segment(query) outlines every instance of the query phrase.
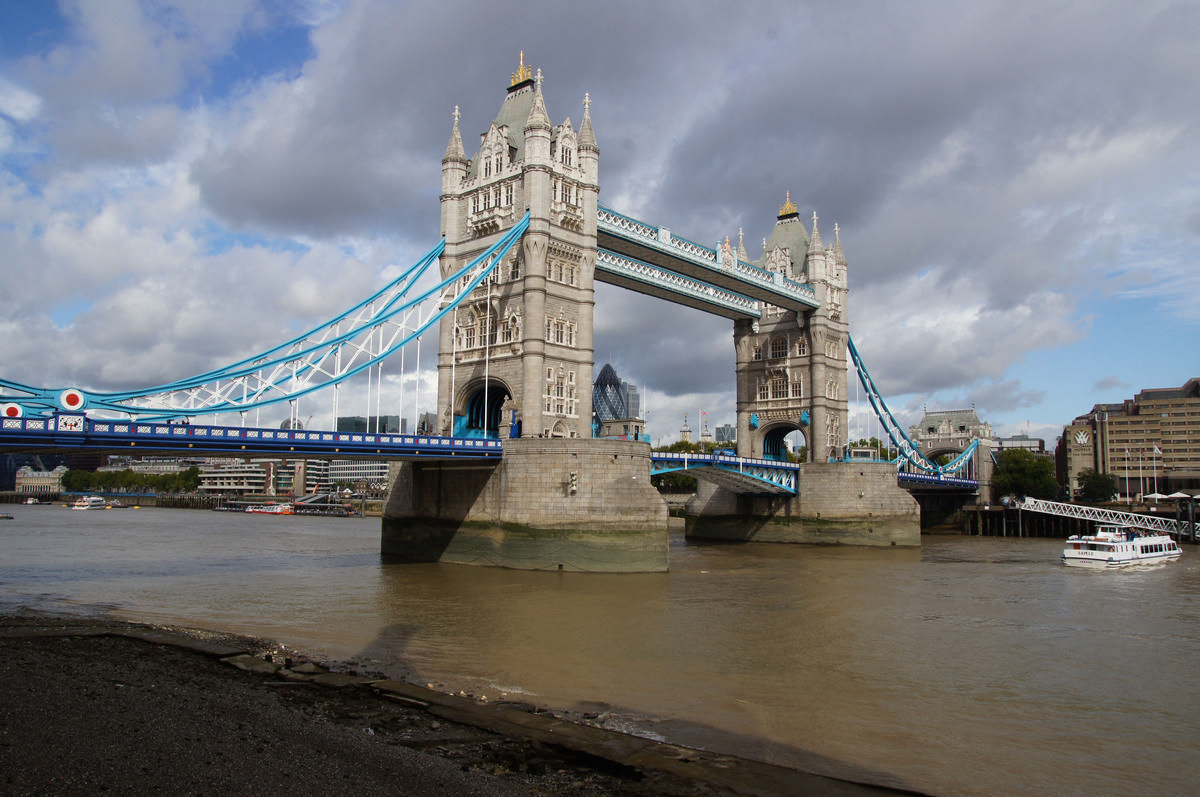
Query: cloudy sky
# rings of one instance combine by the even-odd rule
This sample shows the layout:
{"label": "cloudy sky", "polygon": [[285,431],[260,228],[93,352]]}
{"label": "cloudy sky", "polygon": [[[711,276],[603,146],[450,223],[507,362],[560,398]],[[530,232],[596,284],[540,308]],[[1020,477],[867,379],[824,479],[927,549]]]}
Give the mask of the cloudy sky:
{"label": "cloudy sky", "polygon": [[[851,333],[894,413],[907,424],[929,409],[975,408],[998,431],[1054,438],[1074,416],[1147,387],[1175,387],[1200,373],[1200,5],[1194,2],[1006,0],[1002,2],[648,2],[309,0],[0,0],[0,377],[36,386],[126,390],[188,376],[265,349],[352,306],[434,244],[439,234],[440,163],[457,105],[469,155],[502,103],[519,51],[542,75],[551,120],[579,122],[586,92],[599,145],[602,204],[709,245],[741,230],[754,260],[788,191],[807,221],[815,210],[827,242],[837,222],[849,264]],[[673,440],[684,418],[704,410],[711,424],[734,423],[731,322],[601,285],[596,308],[596,360],[644,389],[654,442]],[[434,408],[433,352],[422,351],[423,372],[388,374],[383,411],[411,416],[412,384],[421,410]],[[366,413],[365,384],[342,395],[341,414]],[[314,399],[300,411],[319,425],[332,409]],[[879,433],[856,413],[852,435]]]}

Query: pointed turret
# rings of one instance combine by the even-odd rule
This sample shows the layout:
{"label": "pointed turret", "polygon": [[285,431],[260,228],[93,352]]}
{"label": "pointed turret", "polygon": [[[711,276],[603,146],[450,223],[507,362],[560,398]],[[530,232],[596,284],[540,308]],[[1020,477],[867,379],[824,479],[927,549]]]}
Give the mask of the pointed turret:
{"label": "pointed turret", "polygon": [[532,130],[544,129],[548,132],[553,130],[550,118],[546,109],[542,92],[542,74],[539,68],[536,76],[533,102],[524,128],[527,134]]}
{"label": "pointed turret", "polygon": [[814,210],[812,218],[812,230],[805,258],[805,272],[809,280],[816,282],[828,279],[830,271],[827,254],[820,237],[817,225],[817,215]]}
{"label": "pointed turret", "polygon": [[465,163],[467,159],[462,139],[459,122],[461,115],[458,106],[455,106],[453,117],[453,125],[448,144],[442,160],[443,164],[460,161]]}
{"label": "pointed turret", "polygon": [[809,243],[809,237],[800,218],[796,205],[791,201],[789,191],[784,205],[780,206],[775,227],[772,231],[769,239],[763,242],[763,255],[757,263],[760,267],[779,272],[791,278],[798,278],[802,273],[802,266]]}
{"label": "pointed turret", "polygon": [[454,235],[463,223],[462,211],[458,197],[469,168],[469,162],[464,151],[459,124],[461,114],[457,105],[454,110],[452,132],[442,162],[443,171],[441,215],[441,231],[443,236]]}
{"label": "pointed turret", "polygon": [[586,93],[583,103],[584,107],[584,114],[583,119],[578,137],[579,147],[581,151],[586,149],[592,151],[599,152],[590,116],[590,95]]}
{"label": "pointed turret", "polygon": [[817,224],[818,218],[817,214],[814,210],[812,218],[812,230],[808,248],[808,253],[822,253],[824,248],[820,237]]}
{"label": "pointed turret", "polygon": [[834,232],[835,230],[835,241],[833,246],[833,250],[836,264],[842,266],[846,266],[847,262],[840,242],[840,230],[839,225],[835,223]]}

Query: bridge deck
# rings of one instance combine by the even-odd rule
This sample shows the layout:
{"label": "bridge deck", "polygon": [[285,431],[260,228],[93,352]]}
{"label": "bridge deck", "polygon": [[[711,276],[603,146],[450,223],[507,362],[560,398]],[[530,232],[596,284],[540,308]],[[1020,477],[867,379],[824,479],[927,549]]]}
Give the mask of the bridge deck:
{"label": "bridge deck", "polygon": [[730,455],[659,452],[651,452],[651,474],[656,475],[687,470],[692,477],[711,482],[737,493],[752,494],[793,495],[797,494],[797,475],[800,466],[796,463],[738,457]]}
{"label": "bridge deck", "polygon": [[81,415],[60,414],[49,417],[4,418],[0,426],[0,451],[73,451],[83,449],[101,452],[133,454],[164,452],[245,456],[257,454],[290,457],[318,457],[343,459],[442,459],[453,458],[498,459],[503,455],[500,440],[413,435],[189,425],[89,419]]}
{"label": "bridge deck", "polygon": [[[738,259],[728,267],[720,261],[715,250],[672,235],[666,228],[656,227],[622,215],[606,208],[600,208],[598,216],[597,243],[600,249],[689,278],[731,293],[803,313],[818,307],[819,303],[812,288]],[[614,283],[638,291],[649,292],[645,285],[636,280],[598,269],[597,279]],[[658,287],[670,290],[670,285]]]}

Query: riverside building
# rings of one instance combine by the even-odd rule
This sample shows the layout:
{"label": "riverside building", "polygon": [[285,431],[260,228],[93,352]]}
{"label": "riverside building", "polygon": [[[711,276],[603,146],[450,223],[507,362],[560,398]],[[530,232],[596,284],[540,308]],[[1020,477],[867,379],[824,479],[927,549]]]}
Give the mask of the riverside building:
{"label": "riverside building", "polygon": [[1200,378],[1191,378],[1180,387],[1145,389],[1120,403],[1098,404],[1065,427],[1056,452],[1060,481],[1068,484],[1073,495],[1079,488],[1079,474],[1087,468],[1115,477],[1120,495],[1130,499],[1155,493],[1168,494],[1179,491],[1195,494],[1200,493]]}

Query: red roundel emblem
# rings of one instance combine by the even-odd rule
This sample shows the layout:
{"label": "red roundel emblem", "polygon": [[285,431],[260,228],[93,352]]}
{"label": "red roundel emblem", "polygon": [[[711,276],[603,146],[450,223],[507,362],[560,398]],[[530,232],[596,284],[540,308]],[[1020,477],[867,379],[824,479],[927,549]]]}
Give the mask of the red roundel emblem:
{"label": "red roundel emblem", "polygon": [[23,416],[23,408],[20,404],[6,403],[0,407],[0,415],[7,418],[18,418]]}
{"label": "red roundel emblem", "polygon": [[85,404],[85,396],[79,389],[71,388],[66,390],[62,391],[59,398],[60,404],[65,410],[80,410],[84,408]]}

